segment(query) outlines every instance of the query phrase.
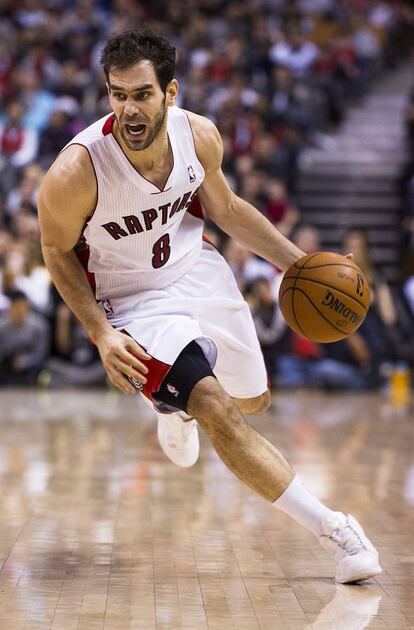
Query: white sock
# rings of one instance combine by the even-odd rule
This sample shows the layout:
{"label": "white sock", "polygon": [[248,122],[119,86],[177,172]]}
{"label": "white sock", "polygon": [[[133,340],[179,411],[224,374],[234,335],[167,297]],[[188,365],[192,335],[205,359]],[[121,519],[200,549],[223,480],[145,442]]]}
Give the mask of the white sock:
{"label": "white sock", "polygon": [[273,504],[279,509],[283,511],[302,525],[319,537],[323,533],[320,521],[327,516],[331,516],[336,513],[322,503],[306,489],[298,475],[296,475],[288,487],[278,499]]}

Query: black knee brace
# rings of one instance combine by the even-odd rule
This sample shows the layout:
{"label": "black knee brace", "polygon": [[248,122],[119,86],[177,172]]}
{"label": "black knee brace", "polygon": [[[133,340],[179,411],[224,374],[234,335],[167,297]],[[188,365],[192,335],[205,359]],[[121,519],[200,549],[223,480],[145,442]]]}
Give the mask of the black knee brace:
{"label": "black knee brace", "polygon": [[196,341],[191,341],[182,351],[172,366],[162,382],[159,390],[152,396],[155,406],[162,412],[170,412],[181,410],[186,412],[189,396],[194,386],[202,379],[208,376],[215,376],[206,357],[200,346]]}

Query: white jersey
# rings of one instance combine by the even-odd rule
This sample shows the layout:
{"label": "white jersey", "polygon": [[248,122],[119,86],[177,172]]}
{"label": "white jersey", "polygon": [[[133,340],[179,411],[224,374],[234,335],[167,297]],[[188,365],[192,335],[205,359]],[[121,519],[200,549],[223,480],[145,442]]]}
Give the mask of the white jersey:
{"label": "white jersey", "polygon": [[98,198],[95,210],[85,227],[81,240],[76,248],[78,256],[85,268],[98,301],[129,296],[148,289],[160,289],[175,281],[191,269],[199,257],[202,245],[203,215],[196,193],[204,178],[205,172],[197,157],[190,123],[187,114],[177,106],[168,108],[167,131],[173,157],[172,169],[162,190],[140,174],[131,164],[112,133],[114,114],[105,117],[94,123],[74,137],[68,145],[79,144],[87,148],[94,167],[97,182]]}

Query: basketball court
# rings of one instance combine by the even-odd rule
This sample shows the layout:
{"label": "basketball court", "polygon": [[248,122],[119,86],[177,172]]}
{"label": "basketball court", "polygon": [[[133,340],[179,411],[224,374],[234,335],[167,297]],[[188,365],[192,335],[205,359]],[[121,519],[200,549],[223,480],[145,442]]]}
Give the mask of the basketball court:
{"label": "basketball court", "polygon": [[31,391],[2,389],[0,397],[1,440],[0,445],[1,520],[0,627],[5,630],[127,630],[205,630],[241,630],[391,628],[400,630],[414,627],[414,509],[414,487],[412,409],[393,407],[385,395],[324,394],[319,392],[276,393],[271,410],[264,417],[251,419],[253,426],[281,447],[310,489],[331,507],[350,511],[361,521],[380,553],[383,574],[358,586],[336,585],[333,580],[334,566],[332,555],[320,547],[313,535],[248,490],[227,470],[203,436],[200,461],[190,470],[179,469],[167,460],[158,445],[152,411],[138,400],[109,391]]}

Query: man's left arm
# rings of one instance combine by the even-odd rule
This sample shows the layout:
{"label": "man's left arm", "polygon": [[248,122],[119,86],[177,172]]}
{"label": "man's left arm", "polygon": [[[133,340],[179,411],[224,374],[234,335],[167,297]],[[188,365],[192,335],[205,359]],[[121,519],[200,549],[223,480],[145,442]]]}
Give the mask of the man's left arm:
{"label": "man's left arm", "polygon": [[223,147],[221,138],[215,126],[207,119],[190,113],[190,119],[194,134],[197,154],[205,170],[205,178],[198,192],[199,199],[207,216],[225,232],[256,254],[267,260],[283,271],[287,270],[294,262],[306,254],[298,248],[278,231],[256,208],[233,193],[228,185],[221,168],[223,153]]}

